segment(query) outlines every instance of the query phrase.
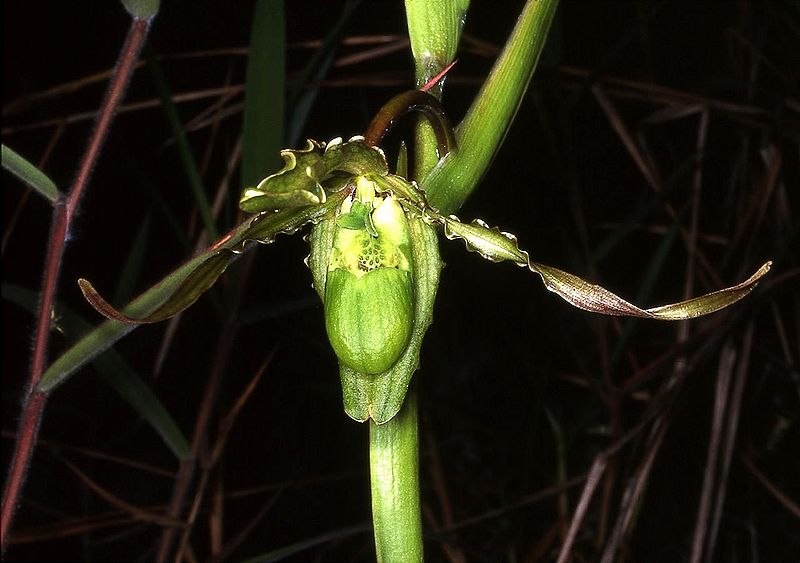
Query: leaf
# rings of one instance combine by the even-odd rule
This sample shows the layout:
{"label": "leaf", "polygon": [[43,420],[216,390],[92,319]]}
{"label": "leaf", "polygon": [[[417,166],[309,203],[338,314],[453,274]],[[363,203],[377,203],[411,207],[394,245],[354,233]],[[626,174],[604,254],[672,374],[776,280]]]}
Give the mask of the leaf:
{"label": "leaf", "polygon": [[118,278],[118,282],[114,292],[113,301],[118,302],[122,302],[127,300],[133,295],[134,289],[140,277],[140,274],[147,259],[147,240],[150,230],[152,215],[148,212],[144,217],[130,247],[122,270]]}
{"label": "leaf", "polygon": [[[178,459],[185,459],[190,453],[188,442],[175,421],[158,398],[141,378],[130,366],[123,357],[113,350],[108,350],[94,358],[94,362],[103,380],[111,386],[158,434]],[[31,290],[10,284],[3,284],[2,289],[3,298],[15,303],[34,314],[38,301],[38,294]],[[91,325],[80,316],[62,305],[58,305],[59,317],[59,325],[65,327],[67,336],[79,334],[91,330]],[[53,390],[43,379],[39,385],[38,390],[46,393]]]}
{"label": "leaf", "polygon": [[[245,107],[242,124],[242,145],[241,186],[252,186],[280,166],[278,154],[281,147],[286,146],[284,120],[286,101],[285,37],[286,33],[285,2],[281,0],[259,0],[255,5],[250,33],[245,84]],[[271,210],[279,208],[266,206],[252,212]],[[317,203],[320,201],[309,201],[306,203]]]}
{"label": "leaf", "polygon": [[712,313],[736,302],[751,292],[759,281],[770,269],[771,262],[767,262],[746,280],[734,286],[681,302],[648,309],[639,308],[599,285],[593,284],[577,276],[550,266],[530,261],[528,253],[520,249],[515,236],[489,227],[483,221],[477,220],[470,224],[462,224],[456,216],[444,217],[426,209],[425,214],[432,220],[443,224],[447,239],[460,238],[464,240],[469,251],[476,252],[485,258],[494,262],[509,261],[521,266],[526,266],[532,271],[540,275],[547,289],[555,293],[574,306],[585,310],[609,315],[641,317],[663,320],[684,320]]}
{"label": "leaf", "polygon": [[209,241],[218,238],[218,232],[202,178],[177,107],[174,101],[168,81],[160,62],[152,50],[148,46],[148,64],[152,72],[158,93],[171,130],[175,140],[176,147],[187,182],[189,186]]}
{"label": "leaf", "polygon": [[382,151],[365,143],[361,137],[354,137],[343,143],[341,138],[334,139],[327,144],[309,140],[305,148],[298,150],[284,150],[280,152],[285,164],[283,170],[269,176],[260,182],[257,187],[245,189],[240,200],[240,207],[246,212],[251,213],[297,206],[324,203],[327,195],[321,184],[337,173],[353,176],[367,174],[384,175],[388,173],[388,167]]}
{"label": "leaf", "polygon": [[[290,147],[298,142],[301,132],[304,128],[311,109],[321,89],[314,86],[325,78],[334,60],[337,48],[341,38],[353,14],[360,5],[361,0],[347,0],[342,8],[339,18],[330,26],[320,46],[294,81],[288,95],[289,117],[286,139]],[[245,182],[245,186],[253,182]]]}
{"label": "leaf", "polygon": [[492,70],[463,120],[456,129],[457,150],[452,152],[438,163],[419,183],[425,191],[432,206],[446,214],[457,211],[469,195],[477,186],[501,145],[523,98],[544,45],[558,2],[554,0],[528,0],[503,51],[493,66]]}
{"label": "leaf", "polygon": [[2,166],[46,199],[52,204],[56,203],[60,199],[61,195],[54,182],[35,166],[10,148],[2,144]]}
{"label": "leaf", "polygon": [[132,17],[139,19],[145,19],[154,17],[157,13],[159,9],[160,0],[122,0],[122,4]]}

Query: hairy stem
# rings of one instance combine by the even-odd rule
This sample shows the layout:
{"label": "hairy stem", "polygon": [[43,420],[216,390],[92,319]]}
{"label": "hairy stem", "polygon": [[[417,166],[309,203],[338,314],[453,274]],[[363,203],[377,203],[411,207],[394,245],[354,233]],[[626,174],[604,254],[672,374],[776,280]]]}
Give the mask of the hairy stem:
{"label": "hairy stem", "polygon": [[71,223],[83,195],[109,131],[111,123],[124,95],[148,32],[152,18],[144,19],[133,18],[102,105],[98,113],[95,127],[68,195],[55,202],[51,231],[45,260],[39,312],[37,320],[32,359],[15,450],[11,462],[3,495],[0,528],[2,551],[5,552],[13,519],[34,447],[46,400],[48,395],[36,389],[46,364],[51,322],[51,314],[58,285],[61,263]]}

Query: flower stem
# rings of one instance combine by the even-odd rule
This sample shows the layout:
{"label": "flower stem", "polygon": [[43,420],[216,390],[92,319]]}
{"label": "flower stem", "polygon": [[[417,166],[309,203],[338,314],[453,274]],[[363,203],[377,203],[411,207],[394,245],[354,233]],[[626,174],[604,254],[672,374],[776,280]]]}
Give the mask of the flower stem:
{"label": "flower stem", "polygon": [[423,549],[418,475],[418,438],[416,392],[411,388],[400,412],[391,420],[381,425],[370,420],[370,469],[373,523],[377,558],[378,563],[412,562],[423,561]]}

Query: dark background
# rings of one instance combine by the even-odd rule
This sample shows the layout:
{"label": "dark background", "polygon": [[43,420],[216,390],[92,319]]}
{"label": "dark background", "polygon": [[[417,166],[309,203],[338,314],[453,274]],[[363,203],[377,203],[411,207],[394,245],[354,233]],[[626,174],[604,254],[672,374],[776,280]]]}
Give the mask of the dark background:
{"label": "dark background", "polygon": [[[754,332],[748,361],[736,365],[746,381],[741,404],[728,397],[727,418],[739,424],[730,461],[714,561],[797,561],[798,544],[798,373],[800,300],[797,293],[798,105],[798,8],[791,2],[630,2],[563,1],[542,60],[513,127],[482,185],[459,213],[463,220],[477,217],[514,233],[535,259],[590,278],[634,300],[655,260],[664,260],[644,306],[681,300],[689,251],[708,261],[692,282],[693,296],[741,281],[767,259],[775,259],[773,272],[750,297],[730,310],[692,322],[687,345],[677,347],[677,324],[619,321],[579,312],[544,290],[534,274],[465,253],[460,242],[442,242],[444,268],[432,327],[423,348],[422,369],[415,376],[421,415],[421,478],[429,561],[555,561],[584,483],[560,490],[561,483],[586,474],[596,455],[634,431],[612,459],[576,538],[574,561],[599,561],[619,516],[628,486],[639,478],[636,509],[615,561],[688,561],[704,482],[720,358],[725,347],[743,358],[748,327]],[[275,354],[227,440],[221,462],[211,473],[189,542],[194,558],[210,559],[210,515],[221,518],[225,545],[266,510],[229,557],[238,561],[333,532],[333,538],[287,557],[291,560],[369,560],[374,557],[370,530],[348,533],[349,526],[370,524],[366,429],[343,414],[335,360],[325,338],[321,308],[302,260],[308,245],[297,235],[256,251],[235,343],[215,405],[212,433],[269,354]],[[147,560],[153,558],[160,526],[136,520],[119,504],[100,497],[72,468],[128,504],[160,514],[170,498],[177,461],[152,431],[89,365],[56,390],[49,401],[8,555],[11,560]],[[146,222],[146,258],[137,277],[125,281],[136,294],[156,282],[192,252],[176,232],[194,239],[192,200],[163,110],[157,106],[118,115],[73,228],[63,267],[59,302],[95,325],[100,317],[83,301],[74,280],[83,276],[111,296],[142,224]],[[105,81],[36,99],[35,94],[111,68],[130,21],[116,2],[4,3],[3,142],[36,163],[43,157],[61,118],[70,119],[42,168],[66,192],[91,129],[91,121],[72,119],[99,106]],[[148,44],[161,56],[173,94],[243,84],[246,57],[241,53],[180,59],[173,54],[247,46],[253,2],[165,2],[153,25]],[[221,288],[185,312],[160,374],[153,367],[167,324],[141,327],[115,346],[190,437],[221,331]],[[410,49],[333,69],[322,83],[304,134],[319,140],[361,133],[375,111],[391,96],[414,85]],[[446,85],[445,105],[455,123],[461,118],[513,24],[522,2],[473,1],[464,32],[489,47],[463,49]],[[5,173],[3,195],[3,283],[38,289],[50,217],[46,202],[33,194],[10,227],[26,188]],[[10,457],[27,373],[34,321],[29,311],[3,300],[3,454]],[[291,84],[314,51],[301,42],[322,38],[341,10],[341,1],[287,2],[287,73]],[[241,112],[188,133],[209,194],[216,191],[241,128]],[[344,37],[406,33],[402,3],[366,0],[347,26]],[[691,108],[709,110],[697,221],[699,242],[661,246],[675,221],[667,206],[689,227],[700,114]],[[659,174],[666,196],[656,197],[591,90],[599,84]],[[134,76],[126,102],[158,99],[151,73],[143,67]],[[232,226],[240,187],[235,173],[219,226]],[[207,98],[177,105],[185,124],[217,100]],[[78,334],[56,335],[52,359]],[[336,56],[353,55],[366,47],[341,46]],[[602,257],[594,252],[622,234]],[[387,139],[389,153],[405,130]],[[162,473],[140,469],[134,461],[160,468]],[[686,372],[674,368],[679,357],[689,362]],[[224,105],[231,109],[243,100],[239,93]],[[778,500],[767,485],[794,500]]]}

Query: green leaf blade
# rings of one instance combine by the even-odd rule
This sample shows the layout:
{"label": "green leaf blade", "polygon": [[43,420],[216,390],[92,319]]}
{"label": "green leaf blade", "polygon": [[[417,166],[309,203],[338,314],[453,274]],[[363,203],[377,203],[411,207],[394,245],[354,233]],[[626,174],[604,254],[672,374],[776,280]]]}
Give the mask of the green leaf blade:
{"label": "green leaf blade", "polygon": [[41,196],[48,200],[51,204],[55,204],[62,196],[54,182],[39,169],[23,157],[5,145],[2,145],[2,166],[27,185],[32,188]]}
{"label": "green leaf blade", "polygon": [[[113,350],[108,350],[95,358],[94,362],[103,380],[111,386],[119,396],[133,408],[163,440],[165,444],[179,460],[184,459],[190,454],[189,444],[176,422],[150,388],[130,366],[120,354]],[[10,284],[2,284],[2,297],[19,305],[35,315],[39,295],[31,290]],[[91,330],[91,324],[68,308],[59,305],[59,325],[64,328],[67,336],[81,334]],[[40,390],[50,391],[50,387],[43,389],[40,384]]]}
{"label": "green leaf blade", "polygon": [[542,50],[559,0],[528,0],[503,51],[497,60],[490,74],[461,124],[456,129],[457,149],[439,162],[421,182],[431,204],[442,213],[449,214],[457,211],[469,195],[476,187],[487,170],[501,145],[523,98]]}
{"label": "green leaf blade", "polygon": [[256,3],[251,30],[249,54],[247,62],[245,89],[245,106],[243,126],[242,186],[253,186],[279,166],[280,162],[277,156],[285,140],[285,129],[284,120],[286,91],[285,52],[285,10],[283,0],[260,0]]}

